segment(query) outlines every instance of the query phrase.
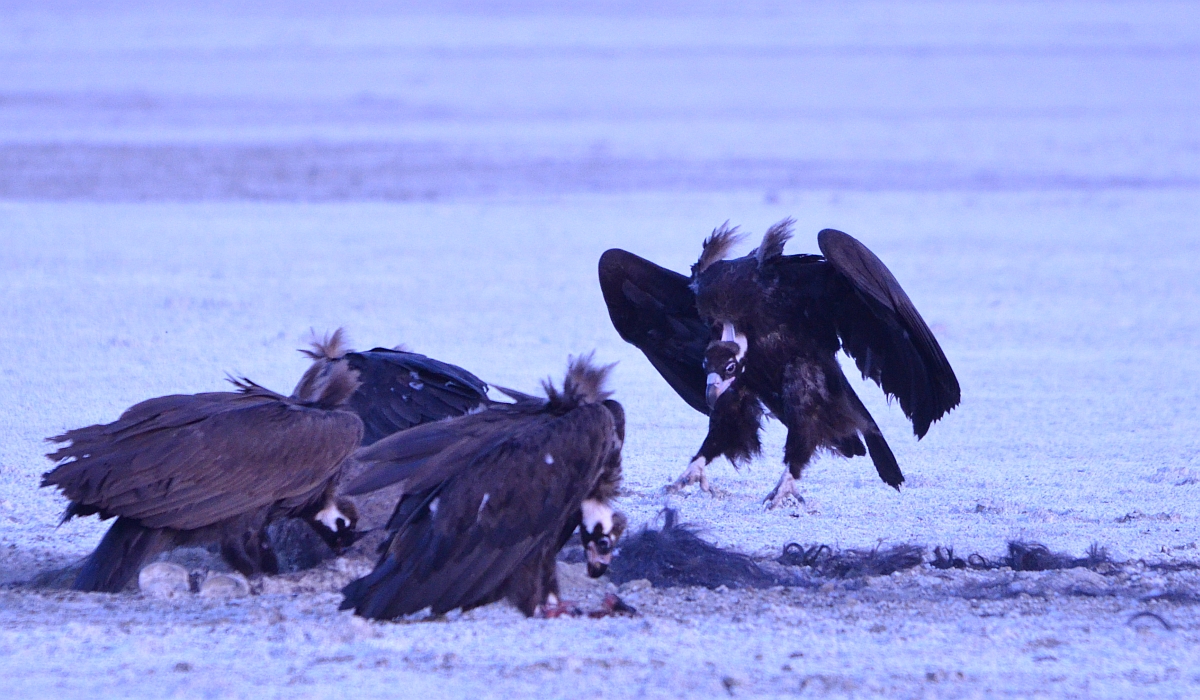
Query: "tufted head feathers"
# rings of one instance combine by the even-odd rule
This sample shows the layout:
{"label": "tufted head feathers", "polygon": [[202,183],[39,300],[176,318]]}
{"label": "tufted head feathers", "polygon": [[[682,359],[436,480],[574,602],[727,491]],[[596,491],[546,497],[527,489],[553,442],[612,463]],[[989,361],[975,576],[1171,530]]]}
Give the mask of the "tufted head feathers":
{"label": "tufted head feathers", "polygon": [[714,263],[724,259],[730,249],[745,237],[738,232],[738,227],[730,227],[728,221],[717,228],[704,241],[701,255],[697,263],[692,266],[692,273],[693,279],[703,272]]}
{"label": "tufted head feathers", "polygon": [[792,236],[792,227],[796,221],[789,217],[775,224],[768,229],[760,245],[754,252],[759,265],[782,255],[786,243]]}
{"label": "tufted head feathers", "polygon": [[555,387],[550,379],[543,381],[543,386],[550,404],[566,409],[582,405],[598,403],[611,396],[611,392],[605,390],[605,383],[609,374],[616,363],[601,366],[593,365],[594,352],[586,355],[569,358],[568,369],[561,392]]}
{"label": "tufted head feathers", "polygon": [[349,367],[348,363],[342,360],[347,353],[352,351],[346,346],[344,330],[339,328],[334,333],[312,341],[310,350],[300,349],[301,353],[313,359],[313,363],[304,374],[294,390],[291,398],[325,408],[332,408],[345,403],[356,390],[360,384],[357,372]]}

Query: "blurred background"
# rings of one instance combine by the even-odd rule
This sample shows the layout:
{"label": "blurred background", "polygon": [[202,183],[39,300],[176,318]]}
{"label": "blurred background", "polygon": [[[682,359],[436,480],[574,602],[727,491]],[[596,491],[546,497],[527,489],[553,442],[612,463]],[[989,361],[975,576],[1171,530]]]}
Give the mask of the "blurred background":
{"label": "blurred background", "polygon": [[1194,187],[1200,182],[1200,88],[1200,14],[1193,3],[1052,2],[685,2],[425,2],[8,2],[0,8],[0,198],[114,200],[414,200],[468,195],[587,192],[759,190],[767,198],[782,190],[1015,190]]}

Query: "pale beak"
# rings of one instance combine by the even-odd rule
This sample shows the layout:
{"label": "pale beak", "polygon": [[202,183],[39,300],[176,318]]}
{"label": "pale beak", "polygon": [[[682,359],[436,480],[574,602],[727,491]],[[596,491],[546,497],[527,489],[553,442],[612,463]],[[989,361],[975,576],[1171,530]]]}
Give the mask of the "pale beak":
{"label": "pale beak", "polygon": [[710,372],[707,376],[706,402],[710,410],[714,409],[718,398],[722,394],[727,390],[734,380],[734,376],[728,379],[722,380],[719,374]]}

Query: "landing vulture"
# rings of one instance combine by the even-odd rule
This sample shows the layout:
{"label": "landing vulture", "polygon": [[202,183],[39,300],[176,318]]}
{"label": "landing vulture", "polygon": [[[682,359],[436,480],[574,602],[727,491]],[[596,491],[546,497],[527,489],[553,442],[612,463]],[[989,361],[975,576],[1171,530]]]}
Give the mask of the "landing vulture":
{"label": "landing vulture", "polygon": [[343,607],[367,618],[392,619],[429,608],[435,615],[459,608],[466,610],[506,598],[527,615],[554,615],[560,606],[555,557],[578,526],[587,553],[589,573],[597,577],[605,571],[626,520],[609,505],[620,484],[625,412],[603,387],[609,367],[596,367],[588,357],[572,360],[561,391],[545,381],[546,400],[506,390],[516,403],[493,403],[479,413],[405,430],[359,451],[355,457],[368,466],[346,491],[350,496],[398,483],[403,493],[387,526],[394,533],[373,573],[344,587]]}
{"label": "landing vulture", "polygon": [[317,381],[334,367],[348,367],[356,372],[361,384],[345,405],[360,417],[364,424],[363,445],[369,445],[387,436],[420,424],[466,413],[477,408],[487,400],[487,385],[465,369],[415,353],[397,349],[375,348],[366,352],[353,352],[346,347],[343,329],[338,329],[331,336],[313,344],[313,349],[300,351],[315,360],[297,387],[297,392],[305,391],[308,384]]}
{"label": "landing vulture", "polygon": [[76,590],[114,592],[121,591],[147,561],[164,550],[187,544],[219,543],[222,556],[231,566],[247,576],[277,573],[279,566],[266,534],[267,524],[279,517],[304,517],[331,547],[349,545],[356,517],[349,503],[334,499],[333,486],[345,458],[361,444],[363,422],[344,406],[359,384],[349,367],[335,366],[286,397],[246,380],[233,381],[239,391],[165,396],[137,403],[113,423],[76,429],[49,440],[66,444],[48,457],[58,465],[43,476],[42,486],[56,486],[71,500],[63,519],[96,514],[102,519],[117,518],[74,581]]}
{"label": "landing vulture", "polygon": [[641,349],[674,390],[693,408],[710,416],[709,434],[682,476],[668,489],[675,490],[696,482],[705,492],[711,490],[704,469],[721,454],[736,463],[760,452],[759,433],[763,407],[787,426],[784,474],[766,501],[774,508],[790,496],[800,499],[795,482],[817,448],[849,457],[870,454],[881,480],[898,489],[905,478],[880,430],[844,376],[835,356],[840,348],[848,352],[862,373],[898,401],[920,439],[934,422],[960,403],[960,386],[936,339],[892,274],[872,252],[851,236],[829,228],[817,234],[821,255],[783,255],[784,244],[791,238],[791,219],[770,227],[759,247],[747,256],[726,261],[726,254],[742,237],[724,225],[706,239],[698,262],[687,277],[617,248],[605,252],[599,262],[600,285],[614,326],[622,338]]}

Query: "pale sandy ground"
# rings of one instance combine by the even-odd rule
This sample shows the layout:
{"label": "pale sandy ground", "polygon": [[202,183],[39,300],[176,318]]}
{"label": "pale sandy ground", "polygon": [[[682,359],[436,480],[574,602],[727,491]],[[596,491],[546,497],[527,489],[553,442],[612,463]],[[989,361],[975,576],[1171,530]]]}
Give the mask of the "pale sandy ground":
{"label": "pale sandy ground", "polygon": [[[363,5],[331,16],[314,7],[153,11],[122,6],[87,11],[69,4],[4,7],[0,17],[0,389],[0,668],[15,694],[31,696],[506,696],[883,695],[895,697],[1192,696],[1200,692],[1200,622],[1195,604],[1144,600],[1165,591],[1197,591],[1195,573],[1169,574],[1132,564],[1109,576],[918,571],[816,590],[731,592],[623,590],[641,618],[529,621],[502,605],[435,623],[371,624],[335,612],[338,586],[366,565],[356,560],[266,583],[261,594],[233,601],[84,595],[17,584],[86,555],[103,530],[92,520],[55,527],[62,499],[36,489],[47,435],[104,420],[147,396],[220,389],[226,371],[288,390],[305,366],[296,349],[309,332],[345,325],[359,347],[399,344],[467,367],[488,381],[529,391],[582,350],[619,363],[613,383],[629,414],[624,507],[639,525],[669,502],[720,544],[771,557],[788,541],[858,547],[902,541],[998,556],[1008,538],[1028,538],[1077,555],[1095,541],[1121,560],[1200,561],[1200,280],[1200,145],[1195,128],[1200,31],[1187,5],[870,5],[637,10],[634,4],[563,13],[547,5],[496,15],[463,5],[416,14]],[[798,219],[793,252],[815,250],[815,231],[830,225],[857,235],[890,264],[940,339],[962,382],[964,404],[919,443],[873,385],[860,388],[910,479],[900,495],[878,483],[867,461],[818,460],[804,477],[805,506],[765,513],[757,503],[776,481],[782,434],[772,425],[764,458],[740,472],[714,464],[721,497],[661,495],[702,439],[705,425],[610,328],[594,276],[599,253],[616,245],[685,271],[709,228],[729,218],[755,233],[788,214]],[[594,603],[603,591],[566,571],[575,596]]]}

